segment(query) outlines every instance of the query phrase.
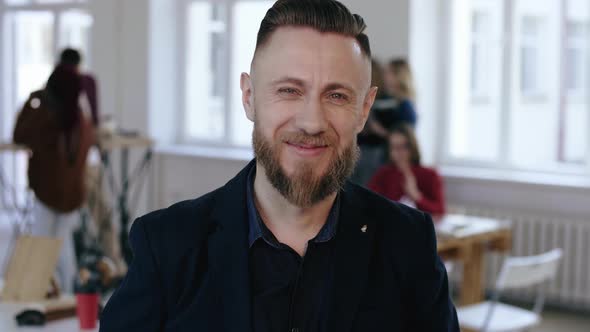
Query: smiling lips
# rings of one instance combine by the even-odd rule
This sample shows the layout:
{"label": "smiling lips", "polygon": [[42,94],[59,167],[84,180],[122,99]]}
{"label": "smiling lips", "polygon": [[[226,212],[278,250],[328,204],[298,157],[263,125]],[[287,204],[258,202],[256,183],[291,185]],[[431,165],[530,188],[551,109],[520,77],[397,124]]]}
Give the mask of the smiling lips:
{"label": "smiling lips", "polygon": [[313,157],[318,156],[324,152],[329,146],[325,144],[313,144],[293,142],[288,142],[284,142],[297,153],[305,157]]}

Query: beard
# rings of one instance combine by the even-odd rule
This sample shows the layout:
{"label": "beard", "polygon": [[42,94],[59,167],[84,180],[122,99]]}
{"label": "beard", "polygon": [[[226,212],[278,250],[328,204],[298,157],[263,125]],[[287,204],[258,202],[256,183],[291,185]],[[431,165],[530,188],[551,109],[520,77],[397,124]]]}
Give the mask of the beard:
{"label": "beard", "polygon": [[314,165],[307,162],[302,162],[294,166],[296,170],[292,176],[288,176],[281,165],[280,156],[284,141],[293,144],[312,144],[318,146],[324,145],[332,147],[337,147],[337,140],[334,135],[323,134],[319,135],[310,135],[300,132],[283,133],[276,142],[271,142],[263,137],[255,122],[252,138],[255,156],[257,160],[264,168],[268,179],[275,189],[290,203],[299,207],[309,207],[318,203],[337,191],[341,190],[346,180],[352,173],[358,160],[360,152],[355,140],[341,151],[336,151],[330,160],[325,174],[315,174]]}

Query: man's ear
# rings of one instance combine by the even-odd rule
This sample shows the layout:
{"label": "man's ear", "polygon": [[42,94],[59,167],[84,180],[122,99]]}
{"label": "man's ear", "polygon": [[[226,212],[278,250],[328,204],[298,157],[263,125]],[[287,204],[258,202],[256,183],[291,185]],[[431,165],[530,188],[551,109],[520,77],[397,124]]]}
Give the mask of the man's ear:
{"label": "man's ear", "polygon": [[362,108],[361,116],[359,117],[359,121],[358,126],[356,132],[357,134],[361,132],[364,127],[367,120],[369,116],[370,111],[375,100],[378,89],[379,88],[375,86],[370,88],[366,96],[365,97]]}
{"label": "man's ear", "polygon": [[254,121],[255,117],[255,108],[253,102],[253,88],[252,79],[250,75],[244,72],[240,76],[240,86],[242,93],[242,103],[247,117],[250,121]]}

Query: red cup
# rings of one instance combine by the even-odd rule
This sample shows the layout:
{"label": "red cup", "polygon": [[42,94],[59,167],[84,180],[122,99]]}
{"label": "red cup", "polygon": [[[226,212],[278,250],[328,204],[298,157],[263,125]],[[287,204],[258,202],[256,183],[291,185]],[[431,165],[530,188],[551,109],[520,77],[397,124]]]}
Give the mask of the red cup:
{"label": "red cup", "polygon": [[95,329],[97,325],[99,296],[98,294],[76,294],[77,306],[77,314],[80,324],[80,328],[84,330],[91,329]]}

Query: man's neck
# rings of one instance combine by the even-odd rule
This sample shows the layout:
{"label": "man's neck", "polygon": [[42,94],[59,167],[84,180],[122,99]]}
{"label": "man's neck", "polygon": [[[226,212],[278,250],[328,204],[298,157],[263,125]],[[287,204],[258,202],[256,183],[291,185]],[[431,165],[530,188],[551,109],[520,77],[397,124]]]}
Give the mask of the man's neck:
{"label": "man's neck", "polygon": [[334,193],[323,200],[309,207],[300,207],[292,204],[275,189],[268,179],[262,166],[258,164],[256,170],[256,175],[254,183],[254,193],[256,206],[262,219],[266,226],[280,242],[288,245],[301,255],[299,256],[304,256],[308,241],[312,239],[319,233],[326,221],[336,197],[338,193]]}

